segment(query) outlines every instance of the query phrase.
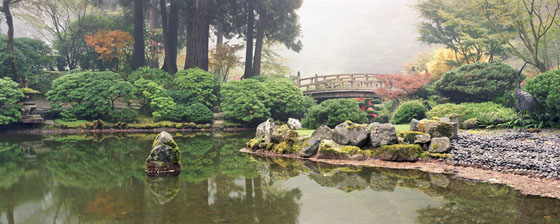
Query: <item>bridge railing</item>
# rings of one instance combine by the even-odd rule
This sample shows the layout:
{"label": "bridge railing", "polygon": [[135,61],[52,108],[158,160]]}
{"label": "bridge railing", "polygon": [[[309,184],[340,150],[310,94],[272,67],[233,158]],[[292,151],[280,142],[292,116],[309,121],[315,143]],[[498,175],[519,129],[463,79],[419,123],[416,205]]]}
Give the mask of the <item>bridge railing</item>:
{"label": "bridge railing", "polygon": [[318,76],[320,75],[315,74],[315,76],[307,78],[301,78],[299,72],[297,76],[296,82],[299,88],[305,91],[333,90],[336,89],[349,89],[360,90],[358,89],[373,90],[382,87],[382,83],[376,79],[377,74],[341,74]]}

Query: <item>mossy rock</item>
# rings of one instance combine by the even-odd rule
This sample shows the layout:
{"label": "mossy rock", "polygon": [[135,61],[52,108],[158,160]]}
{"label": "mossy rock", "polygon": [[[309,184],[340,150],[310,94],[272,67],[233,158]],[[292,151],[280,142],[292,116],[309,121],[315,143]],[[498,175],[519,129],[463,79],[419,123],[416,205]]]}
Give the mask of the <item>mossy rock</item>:
{"label": "mossy rock", "polygon": [[181,161],[181,153],[179,148],[169,133],[162,131],[155,139],[153,143],[152,148],[149,155],[146,160],[146,172],[149,174],[156,174],[175,173],[181,170],[180,159]]}
{"label": "mossy rock", "polygon": [[434,120],[422,119],[424,120],[419,121],[418,124],[418,131],[421,132],[430,134],[431,137],[446,137],[453,138],[457,136],[458,128],[458,124],[454,122],[449,122]]}
{"label": "mossy rock", "polygon": [[322,159],[334,159],[357,160],[361,160],[364,156],[364,152],[360,148],[356,146],[342,145],[337,144],[334,140],[322,140],[317,153],[318,154],[317,158]]}
{"label": "mossy rock", "polygon": [[258,147],[260,143],[264,142],[264,138],[252,138],[254,139],[250,139],[246,144],[246,147],[251,149],[254,150],[258,149],[260,147]]}
{"label": "mossy rock", "polygon": [[429,142],[431,138],[429,134],[421,132],[415,131],[400,131],[397,135],[398,141],[402,144],[424,144]]}
{"label": "mossy rock", "polygon": [[290,129],[288,125],[285,124],[278,127],[274,127],[270,137],[271,141],[278,143],[285,141],[290,141],[294,142],[298,136],[297,132],[294,130]]}
{"label": "mossy rock", "polygon": [[284,141],[279,143],[274,146],[274,151],[278,152],[279,153],[290,153],[292,148],[293,142],[289,141]]}
{"label": "mossy rock", "polygon": [[388,145],[382,146],[374,150],[373,151],[374,156],[383,160],[390,161],[394,161],[401,162],[405,161],[409,162],[413,162],[417,161],[422,151],[421,146],[416,144],[397,144],[395,145]]}

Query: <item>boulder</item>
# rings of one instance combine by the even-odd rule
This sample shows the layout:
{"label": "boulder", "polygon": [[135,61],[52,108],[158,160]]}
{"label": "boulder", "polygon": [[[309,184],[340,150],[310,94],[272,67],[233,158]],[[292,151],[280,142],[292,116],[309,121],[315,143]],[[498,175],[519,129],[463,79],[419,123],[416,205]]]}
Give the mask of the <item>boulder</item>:
{"label": "boulder", "polygon": [[450,141],[448,137],[437,137],[431,139],[428,151],[432,153],[442,153],[448,151],[450,147]]}
{"label": "boulder", "polygon": [[177,145],[170,134],[164,131],[162,131],[155,139],[153,143],[152,149],[149,155],[146,160],[146,173],[151,175],[170,174],[178,174],[181,169],[180,161],[181,157],[181,153]]}
{"label": "boulder", "polygon": [[416,144],[397,144],[393,145],[388,145],[382,146],[376,149],[375,154],[379,159],[388,161],[405,162],[413,162],[417,161],[419,156],[422,151],[421,146]]}
{"label": "boulder", "polygon": [[398,143],[398,140],[394,126],[392,124],[388,123],[380,124],[382,123],[373,122],[375,123],[370,124],[370,140],[371,146],[375,148],[379,147],[383,145],[389,145]]}
{"label": "boulder", "polygon": [[265,143],[263,138],[253,138],[246,143],[246,147],[253,150],[259,149],[263,149],[263,146],[261,144]]}
{"label": "boulder", "polygon": [[274,120],[271,118],[269,118],[269,119],[262,123],[258,125],[256,132],[256,138],[263,138],[265,143],[269,143],[271,139],[271,137],[273,130],[275,127]]}
{"label": "boulder", "polygon": [[312,133],[311,139],[322,141],[320,140],[333,140],[334,135],[334,131],[327,126],[325,125],[323,125],[321,126]]}
{"label": "boulder", "polygon": [[433,120],[424,119],[418,122],[418,131],[421,132],[430,134],[430,136],[435,137],[446,137],[453,138],[457,136],[458,130],[458,124],[454,122],[439,121]]}
{"label": "boulder", "polygon": [[[284,125],[280,126],[276,126],[274,127],[271,135],[270,136],[270,140],[276,143],[278,143],[290,140],[293,142],[298,136],[297,132],[289,128],[288,125]],[[266,141],[266,137],[265,139],[265,143],[269,143]]]}
{"label": "boulder", "polygon": [[398,141],[402,144],[424,144],[430,142],[431,136],[428,134],[420,132],[414,131],[402,131],[398,133],[397,138],[398,136]]}
{"label": "boulder", "polygon": [[418,122],[420,122],[416,119],[412,119],[410,123],[410,131],[418,131]]}
{"label": "boulder", "polygon": [[317,152],[321,143],[321,140],[313,139],[309,139],[303,146],[299,153],[299,155],[305,158],[308,158],[314,156]]}
{"label": "boulder", "polygon": [[468,119],[469,120],[464,121],[462,125],[464,129],[474,129],[479,128],[479,122],[477,118],[472,118]]}
{"label": "boulder", "polygon": [[355,160],[361,160],[363,157],[363,151],[359,147],[355,146],[342,145],[338,144],[333,140],[322,140],[319,146],[317,159],[332,159]]}
{"label": "boulder", "polygon": [[368,125],[362,124],[355,124],[350,121],[347,121],[340,124],[335,127],[334,132],[333,138],[336,143],[343,145],[347,145],[356,146],[360,147],[366,145],[369,133]]}
{"label": "boulder", "polygon": [[295,130],[300,129],[302,128],[302,124],[301,123],[298,119],[290,118],[289,117],[287,124],[291,130],[292,129]]}

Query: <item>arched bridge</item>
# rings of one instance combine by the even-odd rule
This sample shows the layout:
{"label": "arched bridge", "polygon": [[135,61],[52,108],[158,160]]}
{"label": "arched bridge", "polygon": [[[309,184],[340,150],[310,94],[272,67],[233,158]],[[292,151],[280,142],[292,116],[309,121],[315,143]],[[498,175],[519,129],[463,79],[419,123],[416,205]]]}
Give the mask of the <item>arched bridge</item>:
{"label": "arched bridge", "polygon": [[309,95],[319,101],[336,98],[379,98],[381,97],[373,92],[382,86],[382,83],[376,79],[377,74],[340,74],[319,76],[316,74],[315,76],[308,78],[301,78],[300,74],[298,73],[296,81],[297,85],[303,91],[305,95]]}

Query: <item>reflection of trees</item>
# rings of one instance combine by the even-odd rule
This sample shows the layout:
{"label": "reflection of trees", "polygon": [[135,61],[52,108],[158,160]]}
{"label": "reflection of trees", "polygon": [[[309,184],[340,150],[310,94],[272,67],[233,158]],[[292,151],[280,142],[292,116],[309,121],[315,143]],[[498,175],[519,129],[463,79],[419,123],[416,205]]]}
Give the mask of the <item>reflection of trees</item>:
{"label": "reflection of trees", "polygon": [[0,179],[0,189],[4,188],[8,188],[18,181],[19,177],[24,174],[24,169],[21,165],[22,160],[21,153],[21,148],[17,144],[13,143],[0,143],[0,174],[2,175]]}

